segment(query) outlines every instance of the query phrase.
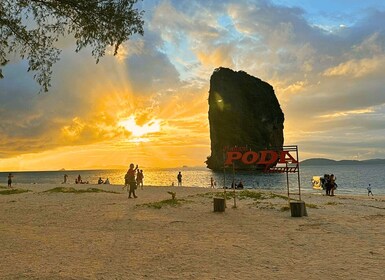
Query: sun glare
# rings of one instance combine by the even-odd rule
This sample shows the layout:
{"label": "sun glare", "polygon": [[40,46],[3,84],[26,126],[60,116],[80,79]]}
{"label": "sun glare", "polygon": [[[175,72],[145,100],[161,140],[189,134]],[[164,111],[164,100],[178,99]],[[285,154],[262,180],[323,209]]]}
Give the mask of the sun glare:
{"label": "sun glare", "polygon": [[136,117],[132,116],[127,119],[123,120],[118,123],[119,126],[123,127],[128,131],[132,132],[132,136],[133,136],[137,139],[139,139],[144,135],[151,133],[158,132],[160,131],[160,121],[155,119],[151,120],[143,125],[141,126],[136,123],[135,118]]}

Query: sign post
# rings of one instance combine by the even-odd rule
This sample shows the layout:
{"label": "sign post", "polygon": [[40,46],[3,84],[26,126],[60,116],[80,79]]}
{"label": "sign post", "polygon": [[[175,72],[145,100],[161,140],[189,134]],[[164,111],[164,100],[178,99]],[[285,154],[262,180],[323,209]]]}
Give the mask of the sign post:
{"label": "sign post", "polygon": [[[273,148],[259,151],[253,151],[246,147],[241,147],[225,148],[224,150],[225,154],[224,167],[232,165],[233,171],[233,183],[235,173],[234,162],[240,162],[244,165],[253,167],[254,165],[256,170],[262,168],[262,171],[266,173],[286,173],[287,188],[287,192],[289,204],[292,211],[292,216],[307,216],[306,209],[303,201],[301,201],[301,197],[300,174],[299,170],[298,145],[291,145],[277,148]],[[290,188],[289,174],[297,174],[298,186],[297,192],[292,192]],[[298,195],[298,201],[291,203],[291,195]],[[234,188],[234,207],[236,207],[235,194],[235,185]],[[296,209],[298,208],[297,203],[300,207],[299,213]]]}

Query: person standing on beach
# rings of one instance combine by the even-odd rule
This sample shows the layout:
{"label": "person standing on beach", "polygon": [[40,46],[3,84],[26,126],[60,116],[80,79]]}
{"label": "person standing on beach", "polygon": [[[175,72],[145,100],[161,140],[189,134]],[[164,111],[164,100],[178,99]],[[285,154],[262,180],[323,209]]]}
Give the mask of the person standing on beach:
{"label": "person standing on beach", "polygon": [[66,184],[67,182],[68,175],[66,174],[64,174],[64,179],[63,184]]}
{"label": "person standing on beach", "polygon": [[368,197],[370,193],[373,197],[374,196],[371,189],[371,184],[369,184],[368,188],[367,186],[368,195]]}
{"label": "person standing on beach", "polygon": [[182,175],[180,171],[179,172],[177,176],[178,184],[178,186],[182,186]]}
{"label": "person standing on beach", "polygon": [[126,174],[125,179],[125,180],[129,185],[129,194],[128,198],[132,198],[132,194],[134,198],[138,198],[137,197],[135,193],[135,190],[137,186],[137,183],[135,178],[136,170],[138,169],[138,165],[137,164],[134,170],[134,165],[135,164],[131,163],[129,169]]}
{"label": "person standing on beach", "polygon": [[211,188],[214,188],[214,181],[212,176],[210,179]]}
{"label": "person standing on beach", "polygon": [[330,177],[330,186],[331,196],[334,196],[334,191],[336,188],[336,182],[335,184],[336,178],[334,174],[331,174]]}
{"label": "person standing on beach", "polygon": [[136,180],[137,181],[137,185],[138,187],[140,186],[142,190],[143,188],[143,178],[144,180],[143,170],[138,170]]}
{"label": "person standing on beach", "polygon": [[8,178],[8,187],[12,188],[12,180],[13,176],[12,173],[9,173]]}

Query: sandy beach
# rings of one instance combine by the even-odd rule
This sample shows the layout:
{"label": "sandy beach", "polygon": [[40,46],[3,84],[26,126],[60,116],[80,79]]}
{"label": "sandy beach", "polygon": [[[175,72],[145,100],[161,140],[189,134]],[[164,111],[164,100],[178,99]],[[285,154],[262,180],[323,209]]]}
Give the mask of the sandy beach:
{"label": "sandy beach", "polygon": [[[237,192],[237,207],[233,208],[234,200],[228,199],[226,211],[222,213],[213,212],[213,196],[224,191],[204,188],[174,187],[147,187],[137,191],[138,199],[129,199],[120,185],[16,185],[16,189],[29,189],[29,192],[0,196],[0,244],[1,250],[0,279],[383,279],[385,274],[385,197],[379,196],[370,197],[338,195],[330,197],[319,194],[302,194],[302,200],[306,202],[308,217],[291,218],[287,200],[268,191],[263,191],[264,199],[254,199],[251,193],[262,191]],[[72,187],[79,190],[92,187],[115,192],[81,193],[44,192],[57,187]],[[168,191],[176,192],[177,206],[163,201],[172,199]],[[7,190],[3,186],[0,191]]]}

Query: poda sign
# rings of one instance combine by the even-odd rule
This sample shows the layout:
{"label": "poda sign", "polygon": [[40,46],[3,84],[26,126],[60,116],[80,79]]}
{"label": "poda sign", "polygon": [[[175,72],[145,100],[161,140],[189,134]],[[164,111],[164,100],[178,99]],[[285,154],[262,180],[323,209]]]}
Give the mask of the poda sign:
{"label": "poda sign", "polygon": [[264,165],[268,167],[274,164],[297,164],[298,162],[289,152],[284,150],[280,151],[270,150],[263,150],[258,152],[252,151],[242,151],[242,149],[238,149],[236,150],[226,151],[226,156],[225,165],[232,165],[236,161],[240,161],[246,165],[253,165],[251,164],[260,165]]}

